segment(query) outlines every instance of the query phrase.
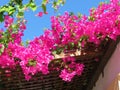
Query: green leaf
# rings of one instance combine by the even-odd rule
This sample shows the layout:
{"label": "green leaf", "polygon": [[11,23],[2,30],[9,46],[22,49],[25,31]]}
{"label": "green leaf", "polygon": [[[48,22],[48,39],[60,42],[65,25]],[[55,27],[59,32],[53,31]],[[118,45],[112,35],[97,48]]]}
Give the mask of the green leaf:
{"label": "green leaf", "polygon": [[28,46],[29,44],[29,40],[26,40],[25,42],[25,46]]}
{"label": "green leaf", "polygon": [[31,58],[28,62],[28,66],[36,66],[37,62],[36,60],[32,59]]}
{"label": "green leaf", "polygon": [[21,18],[24,17],[24,12],[18,12],[17,17]]}
{"label": "green leaf", "polygon": [[58,0],[57,3],[58,7],[62,2],[62,0]]}
{"label": "green leaf", "polygon": [[11,15],[15,12],[15,8],[11,6],[9,6],[8,9],[8,14]]}
{"label": "green leaf", "polygon": [[71,44],[71,48],[74,48],[75,45],[72,41]]}
{"label": "green leaf", "polygon": [[95,18],[92,16],[88,16],[88,20],[91,21],[95,21]]}
{"label": "green leaf", "polygon": [[8,10],[8,6],[4,6],[0,7],[0,12],[7,12]]}
{"label": "green leaf", "polygon": [[37,7],[35,3],[31,2],[29,5],[29,6],[34,12],[37,8]]}
{"label": "green leaf", "polygon": [[0,47],[0,55],[3,53],[5,48],[3,44],[1,49]]}
{"label": "green leaf", "polygon": [[82,16],[82,14],[78,12],[78,18],[81,18]]}
{"label": "green leaf", "polygon": [[104,3],[105,2],[100,2],[99,4],[101,7]]}
{"label": "green leaf", "polygon": [[42,8],[44,12],[45,14],[46,12],[46,5],[44,4],[42,4]]}
{"label": "green leaf", "polygon": [[15,3],[19,5],[22,5],[22,0],[14,0]]}
{"label": "green leaf", "polygon": [[42,0],[42,4],[46,5],[47,4],[46,0]]}
{"label": "green leaf", "polygon": [[53,5],[54,9],[57,9],[57,2],[55,1],[54,0]]}
{"label": "green leaf", "polygon": [[60,46],[58,49],[57,47],[56,54],[60,54],[63,50],[62,46],[61,48]]}
{"label": "green leaf", "polygon": [[10,10],[14,10],[14,7],[10,6],[7,8]]}
{"label": "green leaf", "polygon": [[51,52],[53,53],[51,54],[56,54],[58,52],[55,50]]}
{"label": "green leaf", "polygon": [[25,11],[24,10],[24,6],[16,5],[17,8],[19,12]]}
{"label": "green leaf", "polygon": [[73,11],[72,13],[71,11],[69,15],[71,16],[74,15]]}
{"label": "green leaf", "polygon": [[62,4],[64,5],[66,1],[67,0],[62,0]]}
{"label": "green leaf", "polygon": [[0,22],[3,22],[4,20],[4,18],[3,13],[0,13]]}

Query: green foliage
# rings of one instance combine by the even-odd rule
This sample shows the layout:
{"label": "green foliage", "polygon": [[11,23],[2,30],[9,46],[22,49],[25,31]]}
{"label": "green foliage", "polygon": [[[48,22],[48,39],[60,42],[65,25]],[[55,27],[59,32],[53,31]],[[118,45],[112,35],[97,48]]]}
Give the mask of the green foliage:
{"label": "green foliage", "polygon": [[83,15],[82,14],[78,12],[78,18],[81,18]]}
{"label": "green foliage", "polygon": [[3,44],[2,47],[0,49],[0,55],[3,53],[5,48]]}
{"label": "green foliage", "polygon": [[44,13],[46,13],[46,5],[45,4],[41,4],[43,5],[41,6],[43,10]]}
{"label": "green foliage", "polygon": [[27,66],[36,66],[37,62],[36,60],[32,59],[31,58],[28,62]]}
{"label": "green foliage", "polygon": [[54,0],[52,4],[53,4],[53,7],[56,11],[60,5],[64,5],[66,0]]}
{"label": "green foliage", "polygon": [[93,21],[95,21],[95,18],[91,16],[88,16],[88,20]]}
{"label": "green foliage", "polygon": [[[15,16],[14,15],[20,18],[23,18],[24,17],[24,13],[27,8],[29,8],[33,11],[34,11],[40,6],[38,5],[36,5],[35,0],[28,0],[30,1],[26,4],[23,4],[23,0],[10,0],[8,3],[2,6],[0,6],[0,22],[3,22],[4,15],[7,14],[11,16]],[[45,14],[47,11],[47,5],[52,3],[52,7],[56,10],[58,9],[58,6],[63,5],[65,2],[65,0],[54,0],[50,2],[47,0],[41,0],[43,1],[39,3],[42,3],[40,5],[43,11]]]}
{"label": "green foliage", "polygon": [[34,2],[30,2],[28,5],[29,8],[30,6],[30,10],[31,8],[34,12],[37,8],[37,7],[35,3]]}
{"label": "green foliage", "polygon": [[15,7],[11,6],[8,6],[8,14],[11,15],[15,12],[16,8],[15,10]]}
{"label": "green foliage", "polygon": [[4,20],[3,13],[1,11],[0,16],[0,22],[3,22]]}
{"label": "green foliage", "polygon": [[64,48],[63,47],[59,47],[57,48],[51,52],[53,53],[51,54],[61,54],[59,53],[63,52]]}
{"label": "green foliage", "polygon": [[[35,0],[28,0],[28,3],[24,4],[23,1],[24,0],[9,0],[9,2],[2,6],[0,6],[0,22],[3,22],[4,20],[4,16],[7,15],[14,17],[16,19],[17,19],[15,23],[14,23],[2,33],[2,38],[0,38],[0,44],[4,45],[0,48],[0,54],[3,54],[1,53],[5,50],[3,49],[7,47],[9,42],[13,42],[14,40],[15,39],[10,36],[14,33],[18,33],[19,27],[20,22],[23,20],[25,11],[27,10],[25,9],[32,9],[30,10],[35,11],[38,7],[42,8],[43,12],[46,13],[47,11],[47,5],[52,3],[54,9],[56,10],[58,7],[59,6],[62,4],[62,6],[65,2],[65,0],[54,0],[50,2],[47,0],[42,0],[42,3],[41,1],[39,6],[37,3],[36,5]],[[62,49],[57,49],[57,52],[54,53],[61,53],[63,49],[61,48]],[[33,65],[36,63],[32,61],[31,62],[30,60],[29,65]],[[9,31],[10,28],[12,31],[12,33],[10,32]]]}
{"label": "green foliage", "polygon": [[8,30],[7,29],[4,33],[3,31],[3,36],[0,40],[0,43],[4,45],[4,47],[7,47],[8,46],[8,42],[12,40],[11,36]]}
{"label": "green foliage", "polygon": [[18,12],[17,17],[22,18],[24,16],[24,12]]}

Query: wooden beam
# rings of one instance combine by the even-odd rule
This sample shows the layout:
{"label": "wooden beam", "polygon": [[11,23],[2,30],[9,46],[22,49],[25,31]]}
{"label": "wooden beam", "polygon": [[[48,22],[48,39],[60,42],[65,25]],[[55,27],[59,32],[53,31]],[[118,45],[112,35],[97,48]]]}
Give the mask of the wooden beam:
{"label": "wooden beam", "polygon": [[103,72],[104,68],[112,55],[116,48],[116,47],[120,40],[120,36],[119,39],[118,37],[116,41],[111,41],[110,45],[108,45],[108,47],[105,53],[102,58],[100,63],[97,68],[97,69],[94,74],[91,80],[88,85],[86,90],[92,90],[92,89],[99,77],[102,72]]}

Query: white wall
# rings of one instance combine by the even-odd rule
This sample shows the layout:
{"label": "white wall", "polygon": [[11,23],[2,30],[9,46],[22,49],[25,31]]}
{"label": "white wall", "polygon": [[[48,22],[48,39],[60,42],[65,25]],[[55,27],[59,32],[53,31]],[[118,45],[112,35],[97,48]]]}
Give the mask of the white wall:
{"label": "white wall", "polygon": [[120,71],[120,42],[117,46],[115,51],[110,59],[105,67],[104,72],[104,76],[103,78],[101,74],[99,78],[98,81],[96,82],[96,86],[92,89],[95,90],[106,90],[107,88],[110,84]]}

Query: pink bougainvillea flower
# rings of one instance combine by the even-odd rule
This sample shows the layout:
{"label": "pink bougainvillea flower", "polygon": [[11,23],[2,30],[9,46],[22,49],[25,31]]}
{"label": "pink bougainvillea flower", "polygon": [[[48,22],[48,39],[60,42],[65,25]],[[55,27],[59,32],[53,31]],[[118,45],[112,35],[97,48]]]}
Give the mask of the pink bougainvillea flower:
{"label": "pink bougainvillea flower", "polygon": [[5,76],[7,77],[11,77],[12,76],[11,73],[6,73]]}
{"label": "pink bougainvillea flower", "polygon": [[3,29],[0,29],[0,40],[3,36],[4,29],[3,31]]}
{"label": "pink bougainvillea flower", "polygon": [[3,45],[1,43],[0,45],[0,49],[1,49]]}
{"label": "pink bougainvillea flower", "polygon": [[1,34],[5,31],[3,29],[0,29],[0,34]]}
{"label": "pink bougainvillea flower", "polygon": [[4,17],[4,19],[5,25],[3,25],[7,28],[11,25],[12,25],[14,19],[11,17],[7,15]]}
{"label": "pink bougainvillea flower", "polygon": [[48,14],[48,12],[44,12],[44,14]]}
{"label": "pink bougainvillea flower", "polygon": [[83,65],[85,64],[76,64],[75,67],[76,67],[75,70],[77,75],[80,76],[81,75],[83,71],[85,66]]}
{"label": "pink bougainvillea flower", "polygon": [[8,70],[5,70],[5,73],[10,73],[12,71]]}
{"label": "pink bougainvillea flower", "polygon": [[42,17],[44,13],[43,12],[39,12],[39,13],[34,16]]}
{"label": "pink bougainvillea flower", "polygon": [[42,17],[44,14],[48,14],[48,12],[39,12],[39,13],[34,16]]}
{"label": "pink bougainvillea flower", "polygon": [[62,80],[69,82],[72,80],[72,79],[76,74],[75,70],[74,72],[69,72],[68,70],[64,69],[63,69],[60,74],[59,77],[63,79]]}
{"label": "pink bougainvillea flower", "polygon": [[26,26],[23,22],[22,25],[21,23],[19,27],[21,31],[22,29],[24,31],[26,28]]}
{"label": "pink bougainvillea flower", "polygon": [[[91,9],[90,12],[90,16],[88,17],[84,15],[81,17],[75,16],[77,15],[72,15],[67,12],[64,14],[60,16],[52,16],[51,19],[51,29],[47,29],[44,33],[44,34],[40,36],[35,38],[35,39],[30,41],[27,46],[24,46],[20,43],[22,43],[22,38],[20,38],[24,35],[23,33],[26,28],[26,24],[25,26],[26,21],[24,20],[18,24],[17,34],[13,32],[13,28],[10,28],[13,23],[13,18],[10,16],[6,15],[4,18],[5,27],[7,28],[10,38],[11,39],[7,41],[7,47],[3,47],[5,46],[3,42],[0,44],[0,48],[2,51],[0,57],[0,67],[3,68],[9,68],[7,67],[14,69],[17,64],[19,64],[20,65],[25,76],[26,80],[28,80],[34,75],[40,72],[40,73],[45,74],[45,75],[49,73],[49,66],[50,62],[55,59],[54,58],[52,51],[58,52],[60,53],[70,49],[70,50],[75,49],[80,49],[85,47],[87,42],[88,43],[93,43],[98,46],[100,42],[109,38],[115,41],[118,35],[119,37],[120,33],[120,9],[119,0],[110,0],[110,3],[104,3],[100,5],[95,9]],[[54,64],[52,67],[56,69],[50,69],[51,70],[56,70],[60,71],[61,70],[61,72],[59,76],[61,78],[65,81],[70,82],[74,76],[78,75],[79,76],[81,75],[83,71],[85,66],[82,64],[76,62],[75,58],[71,57],[70,58],[68,54],[68,57],[64,58],[61,61],[62,71],[60,67],[54,67]],[[35,16],[41,17],[45,14],[47,14],[47,12],[40,12]],[[3,32],[0,28],[0,37],[1,41],[4,36],[4,31]],[[49,0],[46,0],[46,4],[47,2]]]}

